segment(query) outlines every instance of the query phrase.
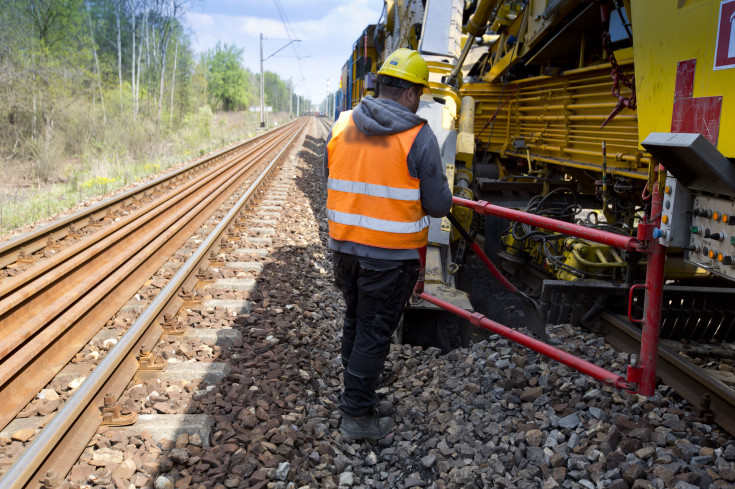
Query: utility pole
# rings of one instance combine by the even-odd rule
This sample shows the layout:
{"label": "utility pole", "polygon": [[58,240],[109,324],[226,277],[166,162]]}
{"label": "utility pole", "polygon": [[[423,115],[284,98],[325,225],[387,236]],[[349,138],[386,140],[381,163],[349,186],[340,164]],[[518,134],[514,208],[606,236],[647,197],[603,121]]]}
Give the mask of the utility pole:
{"label": "utility pole", "polygon": [[297,106],[296,115],[299,116],[300,114],[300,99],[301,97],[297,95]]}
{"label": "utility pole", "polygon": [[267,57],[263,58],[263,35],[264,34],[260,33],[260,107],[261,117],[260,128],[265,130],[265,113],[264,90],[264,79],[263,62],[267,60],[291,44],[295,42],[301,42],[298,39],[292,40],[283,46]]}
{"label": "utility pole", "polygon": [[327,88],[326,86],[327,92],[325,113],[329,118],[330,114],[330,102],[329,98],[330,88],[330,81],[331,80],[327,79]]}
{"label": "utility pole", "polygon": [[260,32],[260,113],[261,115],[260,128],[265,129],[265,124],[264,117],[265,113],[264,94],[264,86],[263,55],[263,36]]}
{"label": "utility pole", "polygon": [[293,113],[292,109],[293,95],[293,86],[292,77],[290,77],[289,80],[289,116]]}

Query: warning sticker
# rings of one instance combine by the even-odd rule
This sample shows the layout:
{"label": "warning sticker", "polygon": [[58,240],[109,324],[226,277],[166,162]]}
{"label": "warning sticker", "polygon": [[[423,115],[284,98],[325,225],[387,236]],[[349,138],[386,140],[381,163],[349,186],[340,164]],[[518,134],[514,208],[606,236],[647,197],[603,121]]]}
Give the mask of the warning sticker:
{"label": "warning sticker", "polygon": [[714,70],[731,68],[735,67],[735,0],[723,0],[720,6],[714,66]]}

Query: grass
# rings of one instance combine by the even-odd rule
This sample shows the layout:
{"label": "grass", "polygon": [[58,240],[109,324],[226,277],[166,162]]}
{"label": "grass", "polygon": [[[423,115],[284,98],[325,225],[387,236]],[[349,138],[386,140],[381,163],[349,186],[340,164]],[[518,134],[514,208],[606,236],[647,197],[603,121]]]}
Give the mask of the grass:
{"label": "grass", "polygon": [[[26,181],[23,186],[3,186],[0,190],[0,235],[65,211],[87,200],[96,198],[159,173],[233,142],[255,136],[258,123],[250,113],[231,113],[213,114],[202,111],[191,119],[177,132],[169,135],[163,140],[153,137],[145,138],[145,131],[139,131],[134,140],[124,140],[125,135],[131,139],[130,132],[108,145],[90,145],[82,154],[72,158],[61,158],[67,160],[52,171],[54,177],[45,182],[40,177],[33,180],[31,186]],[[6,177],[9,172],[24,172],[23,163],[16,163],[0,168],[0,178]],[[25,162],[28,175],[32,175],[37,162]],[[285,114],[279,114],[276,120],[281,123],[289,117]]]}

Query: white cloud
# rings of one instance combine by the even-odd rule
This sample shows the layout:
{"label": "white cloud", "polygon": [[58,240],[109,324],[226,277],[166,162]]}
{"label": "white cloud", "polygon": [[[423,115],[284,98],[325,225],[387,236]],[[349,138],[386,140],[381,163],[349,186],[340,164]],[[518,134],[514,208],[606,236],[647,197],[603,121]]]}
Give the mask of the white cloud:
{"label": "white cloud", "polygon": [[195,31],[210,28],[214,25],[214,20],[211,15],[195,12],[187,12],[187,18],[189,23]]}
{"label": "white cloud", "polygon": [[[294,32],[301,41],[294,49],[297,54],[304,57],[300,62],[305,82],[299,83],[301,76],[293,48],[289,46],[264,62],[264,69],[278,73],[283,78],[293,77],[296,92],[309,98],[317,104],[326,96],[327,79],[331,80],[330,87],[333,91],[338,85],[342,67],[351,53],[353,44],[368,25],[377,21],[384,2],[380,0],[357,0],[349,2],[334,0],[320,2],[321,11],[315,11],[312,2],[291,2],[284,0],[283,4]],[[266,58],[282,47],[288,42],[285,30],[273,6],[271,18],[231,14],[212,14],[191,12],[187,14],[188,23],[195,33],[194,50],[201,52],[214,47],[218,41],[244,48],[243,63],[250,71],[259,72],[260,54],[259,37],[262,31],[265,38],[263,52]],[[309,9],[301,13],[296,8]]]}

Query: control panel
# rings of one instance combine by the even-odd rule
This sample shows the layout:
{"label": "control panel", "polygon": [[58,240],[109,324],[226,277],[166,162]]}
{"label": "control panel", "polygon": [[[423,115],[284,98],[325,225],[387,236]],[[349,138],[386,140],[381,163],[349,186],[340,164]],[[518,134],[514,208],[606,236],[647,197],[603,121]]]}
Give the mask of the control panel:
{"label": "control panel", "polygon": [[711,272],[731,280],[735,280],[735,162],[726,157],[702,135],[697,133],[657,133],[653,132],[640,144],[668,169],[660,227],[654,230],[653,236],[663,245],[681,247],[685,252],[685,260]]}
{"label": "control panel", "polygon": [[689,244],[683,247],[687,252],[686,257],[688,261],[709,271],[726,277],[730,279],[735,279],[735,201],[702,195],[694,196],[691,212],[691,222],[689,228]]}
{"label": "control panel", "polygon": [[689,244],[689,236],[691,224],[691,215],[690,211],[692,203],[692,194],[686,187],[679,182],[668,172],[664,189],[662,213],[660,227],[654,231],[654,238],[658,238],[661,245],[669,247],[683,247]]}

